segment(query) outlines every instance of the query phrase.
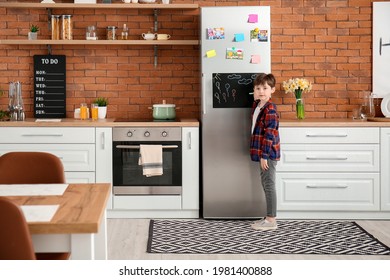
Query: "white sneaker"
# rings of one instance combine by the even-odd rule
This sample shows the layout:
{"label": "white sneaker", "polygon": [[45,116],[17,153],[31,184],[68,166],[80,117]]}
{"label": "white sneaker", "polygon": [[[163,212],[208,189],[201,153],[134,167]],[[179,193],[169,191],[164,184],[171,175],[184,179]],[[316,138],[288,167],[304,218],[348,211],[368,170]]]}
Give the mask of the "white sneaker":
{"label": "white sneaker", "polygon": [[257,224],[251,225],[251,228],[255,230],[266,231],[276,230],[277,229],[277,225],[276,221],[270,222],[265,219],[259,224]]}
{"label": "white sneaker", "polygon": [[262,223],[265,219],[265,217],[264,217],[259,220],[252,222],[251,225],[257,225]]}

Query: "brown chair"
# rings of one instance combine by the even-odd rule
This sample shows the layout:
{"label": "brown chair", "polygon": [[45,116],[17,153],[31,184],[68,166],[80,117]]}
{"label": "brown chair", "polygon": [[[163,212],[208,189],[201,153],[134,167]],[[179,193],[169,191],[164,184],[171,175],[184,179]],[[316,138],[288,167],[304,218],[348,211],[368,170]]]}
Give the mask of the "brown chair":
{"label": "brown chair", "polygon": [[35,255],[31,237],[28,226],[23,213],[20,207],[10,200],[4,197],[0,197],[0,222],[1,226],[0,235],[0,260],[65,260],[69,259],[70,253],[36,253]]}
{"label": "brown chair", "polygon": [[59,158],[52,154],[44,152],[10,152],[2,155],[0,158],[0,184],[40,184],[61,183],[65,183],[65,177],[63,164]]}

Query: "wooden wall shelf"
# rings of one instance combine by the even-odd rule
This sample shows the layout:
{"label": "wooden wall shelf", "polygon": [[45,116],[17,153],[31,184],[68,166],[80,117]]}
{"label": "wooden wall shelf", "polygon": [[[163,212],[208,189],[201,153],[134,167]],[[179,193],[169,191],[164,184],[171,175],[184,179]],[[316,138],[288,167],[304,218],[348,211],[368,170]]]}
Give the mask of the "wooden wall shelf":
{"label": "wooden wall shelf", "polygon": [[198,45],[200,41],[196,40],[38,40],[16,39],[6,39],[4,40],[0,40],[0,45]]}
{"label": "wooden wall shelf", "polygon": [[31,8],[36,9],[40,8],[47,9],[100,9],[195,9],[199,8],[199,4],[147,4],[143,3],[131,4],[126,3],[108,4],[86,4],[64,3],[36,3],[14,2],[1,2],[0,7],[7,8]]}
{"label": "wooden wall shelf", "polygon": [[[149,9],[153,10],[154,22],[154,30],[157,34],[158,19],[158,10],[167,9],[173,10],[196,9],[200,8],[198,4],[158,4],[154,3],[150,4],[144,4],[140,3],[134,4],[121,3],[113,4],[86,4],[64,3],[36,3],[14,2],[0,2],[0,8],[27,9],[47,9],[49,20],[49,27],[50,25],[50,17],[53,9]],[[157,50],[159,45],[199,45],[199,40],[37,40],[15,39],[0,39],[0,45],[47,45],[49,53],[51,54],[51,46],[54,45],[150,45],[154,46],[154,65],[157,66]]]}

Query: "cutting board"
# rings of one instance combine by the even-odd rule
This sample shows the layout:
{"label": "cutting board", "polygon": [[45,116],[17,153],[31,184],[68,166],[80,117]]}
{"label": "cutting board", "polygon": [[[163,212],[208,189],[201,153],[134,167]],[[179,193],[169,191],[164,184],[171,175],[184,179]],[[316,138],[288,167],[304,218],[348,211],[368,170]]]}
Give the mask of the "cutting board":
{"label": "cutting board", "polygon": [[382,122],[390,122],[390,118],[382,117],[373,117],[371,118],[367,118],[367,121]]}

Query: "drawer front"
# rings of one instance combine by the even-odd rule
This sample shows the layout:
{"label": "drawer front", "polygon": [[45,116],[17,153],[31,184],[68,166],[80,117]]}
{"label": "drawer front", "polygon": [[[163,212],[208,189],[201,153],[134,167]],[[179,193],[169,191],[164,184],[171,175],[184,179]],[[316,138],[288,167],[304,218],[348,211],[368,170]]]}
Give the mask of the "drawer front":
{"label": "drawer front", "polygon": [[308,210],[331,211],[349,210],[352,211],[379,211],[380,207],[379,174],[371,173],[346,173],[342,174],[328,173],[279,173],[276,180],[278,200],[278,210],[299,210],[303,211]]}
{"label": "drawer front", "polygon": [[330,145],[315,145],[317,144],[306,145],[284,144],[281,149],[281,159],[277,166],[278,171],[286,172],[295,171],[299,172],[312,171],[320,171],[329,172],[327,171],[343,172],[347,171],[354,172],[379,172],[380,168],[379,145],[375,144],[365,145],[338,145],[334,144]]}
{"label": "drawer front", "polygon": [[95,171],[95,144],[30,144],[26,145],[14,144],[5,144],[0,146],[0,155],[12,151],[33,151],[48,152],[53,154],[60,158],[64,166],[65,171]]}
{"label": "drawer front", "polygon": [[65,172],[66,183],[95,183],[95,172]]}
{"label": "drawer front", "polygon": [[322,128],[315,127],[295,128],[282,127],[280,130],[280,136],[282,144],[286,143],[290,144],[291,143],[301,144],[308,143],[316,143],[320,144],[322,143],[329,144],[333,143],[335,144],[350,143],[350,144],[357,143],[355,144],[364,143],[362,144],[371,143],[379,143],[379,135],[380,133],[379,128],[338,128],[334,127],[330,128],[320,127]]}
{"label": "drawer front", "polygon": [[52,144],[61,143],[95,143],[95,128],[81,128],[59,127],[6,127],[0,129],[2,137],[0,139],[0,143],[48,143]]}
{"label": "drawer front", "polygon": [[113,196],[113,208],[118,210],[122,209],[135,210],[181,210],[181,196],[177,195],[178,196],[166,196],[150,195],[148,196],[139,195],[135,196]]}

